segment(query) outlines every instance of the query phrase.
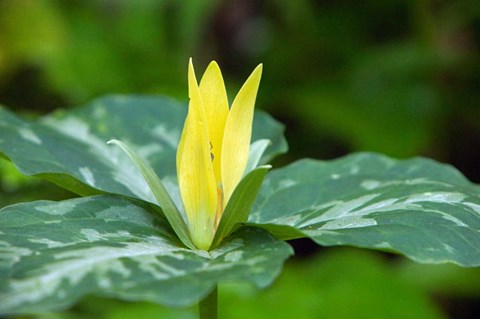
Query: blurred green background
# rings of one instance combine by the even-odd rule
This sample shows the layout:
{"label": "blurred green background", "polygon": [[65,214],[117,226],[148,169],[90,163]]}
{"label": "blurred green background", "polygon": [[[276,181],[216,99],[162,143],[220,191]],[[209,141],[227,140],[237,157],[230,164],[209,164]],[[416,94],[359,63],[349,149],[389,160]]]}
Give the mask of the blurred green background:
{"label": "blurred green background", "polygon": [[[156,0],[0,0],[0,103],[31,118],[58,108],[77,106],[103,94],[114,93],[167,94],[183,101],[187,100],[186,73],[188,58],[193,56],[198,77],[211,59],[217,60],[223,71],[231,99],[258,62],[265,64],[257,105],[284,123],[291,151],[273,163],[280,166],[302,157],[330,159],[355,151],[376,151],[400,158],[420,155],[453,164],[474,182],[480,182],[480,6],[479,0],[338,1],[316,0]],[[221,286],[221,314],[226,318],[480,318],[480,274],[478,269],[464,270],[454,266],[430,266],[416,265],[396,256],[350,249],[315,249],[307,241],[295,241],[294,246],[300,256],[287,263],[285,271],[272,288],[261,292],[238,283]],[[152,304],[132,304],[90,297],[67,312],[41,315],[46,318],[138,318],[192,318],[193,310],[167,310]],[[73,195],[35,179],[20,176],[12,165],[0,162],[0,207],[20,201],[45,198],[60,199]]]}

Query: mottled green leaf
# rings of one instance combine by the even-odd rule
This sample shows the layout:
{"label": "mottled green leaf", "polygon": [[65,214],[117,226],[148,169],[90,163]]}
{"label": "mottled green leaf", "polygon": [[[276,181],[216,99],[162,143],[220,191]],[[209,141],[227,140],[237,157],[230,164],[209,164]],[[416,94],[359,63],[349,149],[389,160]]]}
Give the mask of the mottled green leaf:
{"label": "mottled green leaf", "polygon": [[[0,107],[0,154],[9,158],[24,174],[41,176],[81,195],[90,195],[106,192],[126,195],[156,203],[154,197],[144,179],[134,165],[120,149],[106,145],[107,141],[113,139],[121,140],[131,146],[133,150],[148,162],[162,179],[168,179],[176,175],[175,166],[175,153],[187,111],[186,106],[168,98],[137,96],[108,96],[94,101],[86,106],[70,111],[60,111],[32,122],[21,119]],[[258,111],[255,115],[252,141],[267,139],[273,143],[265,152],[260,162],[264,163],[275,155],[286,151],[286,143],[282,134],[283,126],[264,113]]]}
{"label": "mottled green leaf", "polygon": [[259,224],[280,238],[309,237],[321,245],[348,245],[399,252],[418,262],[427,263],[439,263],[450,262],[465,266],[480,266],[480,186],[471,183],[451,166],[440,164],[428,159],[416,158],[402,161],[371,153],[360,153],[332,161],[301,160],[285,168],[274,170],[268,175],[260,192],[249,222]]}
{"label": "mottled green leaf", "polygon": [[171,306],[183,306],[193,304],[208,293],[217,282],[236,280],[247,281],[261,287],[268,285],[280,272],[283,262],[292,252],[289,245],[276,239],[261,229],[244,227],[225,240],[219,247],[209,252],[184,248],[164,219],[148,212],[146,204],[115,196],[94,196],[58,202],[42,201],[13,205],[0,210],[0,313],[6,314],[36,312],[66,307],[85,294],[96,294],[130,300],[152,301]]}

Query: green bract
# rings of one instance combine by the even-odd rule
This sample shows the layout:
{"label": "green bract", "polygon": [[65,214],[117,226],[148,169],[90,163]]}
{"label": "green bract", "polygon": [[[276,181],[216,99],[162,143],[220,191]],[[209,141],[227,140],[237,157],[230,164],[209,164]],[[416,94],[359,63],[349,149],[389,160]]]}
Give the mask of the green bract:
{"label": "green bract", "polygon": [[[158,204],[157,199],[167,195],[176,207],[182,207],[175,176],[175,155],[187,107],[170,99],[156,97],[109,96],[72,111],[61,111],[32,122],[21,119],[0,107],[0,154],[14,163],[23,174],[42,177],[86,197],[58,202],[40,201],[4,207],[0,212],[0,313],[18,314],[64,308],[86,294],[111,296],[129,300],[149,300],[169,305],[184,306],[194,303],[207,294],[219,281],[242,280],[263,287],[271,284],[293,249],[281,240],[309,237],[321,245],[348,245],[396,252],[423,263],[452,263],[469,267],[480,266],[480,186],[471,183],[452,167],[421,158],[401,161],[370,153],[355,154],[332,161],[302,160],[285,167],[271,170],[261,185],[268,168],[260,165],[286,149],[282,126],[261,111],[255,114],[252,142],[258,141],[252,147],[248,173],[237,188],[219,226],[212,250],[208,252],[189,248],[175,227],[168,222],[171,218],[166,207]],[[151,173],[148,169],[138,170],[149,166],[160,177],[164,190],[154,195],[144,178]],[[139,157],[136,166],[121,149],[105,143],[112,139],[120,140]],[[149,185],[158,183],[153,177]]]}

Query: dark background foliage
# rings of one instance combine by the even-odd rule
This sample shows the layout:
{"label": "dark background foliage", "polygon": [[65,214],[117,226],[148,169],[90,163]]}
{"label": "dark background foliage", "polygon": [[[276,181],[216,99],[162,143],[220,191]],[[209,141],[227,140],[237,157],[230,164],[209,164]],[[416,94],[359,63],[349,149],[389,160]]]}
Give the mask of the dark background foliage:
{"label": "dark background foliage", "polygon": [[[106,93],[166,94],[187,101],[186,74],[188,57],[193,56],[198,77],[211,59],[217,60],[223,70],[230,99],[257,63],[264,63],[264,72],[257,104],[285,124],[291,152],[276,160],[275,165],[280,166],[302,157],[330,159],[355,151],[377,151],[399,158],[426,156],[454,165],[474,182],[480,182],[480,5],[477,0],[391,0],[387,1],[265,0],[162,0],[74,0],[70,1],[50,0],[0,0],[0,103],[17,112],[34,117],[60,108],[75,107]],[[474,318],[479,316],[480,273],[453,267],[418,266],[396,257],[347,250],[335,256],[329,248],[313,254],[308,242],[293,242],[299,255],[315,256],[300,259],[330,270],[335,279],[318,277],[315,287],[335,285],[331,293],[317,292],[313,288],[294,286],[295,269],[306,266],[289,264],[277,287],[279,301],[281,294],[292,290],[303,296],[296,307],[316,311],[315,304],[331,303],[333,308],[346,307],[346,300],[351,300],[352,316],[389,306],[388,300],[368,293],[368,275],[381,283],[393,277],[406,289],[385,285],[379,290],[399,293],[391,298],[414,300],[411,291],[427,304],[405,303],[405,318]],[[62,199],[73,195],[34,179],[21,177],[11,165],[0,163],[0,206],[20,201],[44,198]],[[229,292],[236,298],[243,293],[243,302],[253,306],[257,295],[243,287]],[[360,260],[368,264],[358,276],[344,260]],[[67,315],[72,316],[89,313],[92,302],[87,300]],[[104,316],[114,317],[120,306],[113,301]],[[265,306],[273,296],[270,291],[261,296]],[[407,309],[429,309],[424,314]],[[342,276],[353,276],[351,281],[342,280]]]}

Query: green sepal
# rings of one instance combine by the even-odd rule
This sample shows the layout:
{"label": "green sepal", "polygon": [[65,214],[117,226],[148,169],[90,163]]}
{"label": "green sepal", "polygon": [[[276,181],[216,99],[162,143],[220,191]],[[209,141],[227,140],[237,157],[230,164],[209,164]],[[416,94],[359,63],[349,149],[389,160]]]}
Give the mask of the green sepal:
{"label": "green sepal", "polygon": [[251,209],[256,198],[261,185],[267,173],[271,167],[269,164],[264,166],[261,166],[253,170],[243,178],[235,189],[225,209],[221,218],[210,249],[217,247],[223,239],[232,233],[236,229],[235,226],[241,223],[245,223],[248,219]]}
{"label": "green sepal", "polygon": [[108,141],[107,144],[114,144],[121,148],[137,167],[145,179],[169,223],[183,244],[192,249],[196,249],[190,238],[187,227],[183,219],[181,214],[174,203],[157,174],[153,170],[147,163],[126,144],[116,139]]}

